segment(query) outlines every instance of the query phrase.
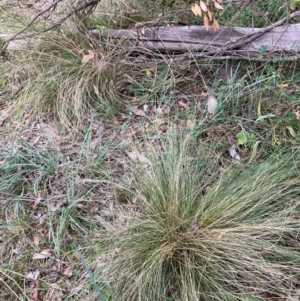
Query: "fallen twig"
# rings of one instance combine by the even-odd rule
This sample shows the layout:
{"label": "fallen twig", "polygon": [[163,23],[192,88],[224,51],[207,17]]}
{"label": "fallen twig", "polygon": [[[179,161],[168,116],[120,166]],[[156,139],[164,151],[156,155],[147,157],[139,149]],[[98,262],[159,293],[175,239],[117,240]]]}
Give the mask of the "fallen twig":
{"label": "fallen twig", "polygon": [[[54,24],[40,32],[44,32],[43,33],[51,30],[54,29],[60,25],[66,20],[75,14],[90,7],[92,7],[91,11],[90,12],[94,9],[101,0],[88,0],[74,8],[70,9],[69,12],[58,21]],[[57,4],[65,0],[56,0],[56,1],[47,7],[43,10],[36,14],[28,24],[18,32],[8,39],[4,44],[2,48],[3,51],[7,49],[9,43],[15,39],[21,34],[25,31],[36,22],[37,19],[53,8],[57,6]]]}

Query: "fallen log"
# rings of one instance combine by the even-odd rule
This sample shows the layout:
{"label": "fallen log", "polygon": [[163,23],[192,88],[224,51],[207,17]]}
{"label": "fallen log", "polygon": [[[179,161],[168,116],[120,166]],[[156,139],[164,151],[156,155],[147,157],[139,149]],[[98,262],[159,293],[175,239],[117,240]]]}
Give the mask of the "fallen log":
{"label": "fallen log", "polygon": [[[205,26],[180,26],[148,27],[137,27],[129,30],[124,29],[107,31],[103,31],[93,30],[92,33],[97,37],[109,36],[114,42],[123,47],[127,47],[131,51],[144,52],[151,51],[156,52],[171,53],[183,58],[190,57],[195,57],[207,60],[238,59],[242,59],[260,61],[277,61],[296,60],[300,58],[300,23],[279,26],[287,20],[282,20],[274,24],[265,28],[243,28],[239,27],[231,28],[220,28],[215,34],[212,30],[206,31]],[[296,16],[300,15],[300,10],[293,14]]]}

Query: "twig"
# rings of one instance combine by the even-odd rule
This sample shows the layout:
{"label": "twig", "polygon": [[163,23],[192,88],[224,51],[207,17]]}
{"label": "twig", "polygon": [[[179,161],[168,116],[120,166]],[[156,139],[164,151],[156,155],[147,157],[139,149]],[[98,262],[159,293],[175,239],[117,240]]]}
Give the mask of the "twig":
{"label": "twig", "polygon": [[33,17],[33,18],[25,27],[15,34],[10,38],[6,41],[3,47],[3,50],[5,50],[8,46],[9,43],[26,30],[41,16],[45,13],[52,9],[54,7],[60,2],[64,0],[56,0],[56,1],[43,10],[41,11]]}
{"label": "twig", "polygon": [[256,39],[265,33],[270,31],[275,28],[280,26],[290,19],[300,16],[300,11],[297,11],[287,16],[271,25],[264,28],[263,28],[257,32],[244,36],[233,42],[230,42],[223,47],[216,55],[221,55],[225,53],[226,51],[235,49],[239,47],[249,43]]}
{"label": "twig", "polygon": [[[57,22],[49,27],[45,29],[42,31],[43,33],[51,30],[62,24],[62,23],[74,14],[89,7],[94,6],[94,7],[102,0],[89,0],[82,4],[77,6],[78,7],[73,8],[63,17]],[[9,43],[25,31],[41,16],[52,9],[54,7],[60,2],[65,0],[56,0],[56,1],[43,10],[41,11],[33,17],[31,21],[22,29],[7,40],[4,45],[2,49],[2,50],[6,50],[8,46]]]}
{"label": "twig", "polygon": [[95,6],[102,0],[90,0],[72,9],[68,12],[68,14],[63,17],[58,21],[54,24],[42,31],[42,32],[46,32],[51,30],[62,24],[62,23],[74,14],[91,6]]}

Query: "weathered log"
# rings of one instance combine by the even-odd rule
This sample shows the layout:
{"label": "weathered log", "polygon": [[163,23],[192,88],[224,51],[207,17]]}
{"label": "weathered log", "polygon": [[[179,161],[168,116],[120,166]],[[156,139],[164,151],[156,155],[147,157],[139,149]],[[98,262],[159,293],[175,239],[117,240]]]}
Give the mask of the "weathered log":
{"label": "weathered log", "polygon": [[207,31],[203,26],[146,27],[137,28],[125,30],[124,29],[101,32],[94,30],[93,33],[97,36],[108,35],[120,45],[127,47],[131,50],[141,51],[143,49],[159,52],[178,53],[185,53],[189,56],[194,56],[211,59],[239,58],[251,60],[288,60],[300,58],[300,24],[296,24],[270,28],[242,28],[238,27],[232,28],[221,28],[215,33],[211,30]]}

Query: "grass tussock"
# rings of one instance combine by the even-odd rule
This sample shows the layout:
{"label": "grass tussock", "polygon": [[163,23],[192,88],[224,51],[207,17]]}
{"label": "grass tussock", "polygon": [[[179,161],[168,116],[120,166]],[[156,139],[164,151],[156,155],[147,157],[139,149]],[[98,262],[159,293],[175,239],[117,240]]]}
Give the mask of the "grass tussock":
{"label": "grass tussock", "polygon": [[107,266],[101,277],[110,283],[113,294],[112,300],[265,300],[269,299],[285,300],[292,295],[300,284],[299,193],[298,185],[299,173],[299,161],[291,155],[283,155],[253,167],[235,166],[223,172],[217,181],[210,165],[191,155],[191,138],[174,137],[170,134],[159,152],[151,150],[151,163],[146,164],[144,160],[134,166],[134,179],[131,184],[131,191],[137,208],[126,215],[126,224],[112,233],[108,231],[102,241],[101,263],[106,262]]}
{"label": "grass tussock", "polygon": [[67,35],[48,35],[41,39],[36,46],[20,55],[16,55],[14,62],[19,69],[18,75],[22,80],[22,88],[20,92],[17,96],[18,105],[16,108],[19,114],[25,110],[30,114],[46,115],[52,112],[57,116],[62,124],[77,126],[87,124],[86,116],[91,114],[96,111],[98,107],[107,105],[113,101],[115,107],[118,107],[123,101],[118,94],[120,89],[119,85],[123,75],[123,71],[114,62],[114,50],[107,44],[102,46],[87,35],[79,33]]}

